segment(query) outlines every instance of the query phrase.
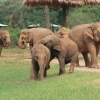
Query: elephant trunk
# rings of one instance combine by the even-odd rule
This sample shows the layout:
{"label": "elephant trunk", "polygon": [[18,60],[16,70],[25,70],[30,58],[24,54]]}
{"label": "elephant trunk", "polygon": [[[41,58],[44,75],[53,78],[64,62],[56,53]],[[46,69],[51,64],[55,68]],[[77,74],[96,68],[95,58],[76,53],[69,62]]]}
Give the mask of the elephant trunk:
{"label": "elephant trunk", "polygon": [[26,42],[23,40],[19,39],[18,44],[18,45],[21,49],[25,49],[27,46]]}
{"label": "elephant trunk", "polygon": [[6,39],[5,43],[4,41],[4,46],[8,47],[9,45],[10,47],[11,42],[9,37],[8,39]]}

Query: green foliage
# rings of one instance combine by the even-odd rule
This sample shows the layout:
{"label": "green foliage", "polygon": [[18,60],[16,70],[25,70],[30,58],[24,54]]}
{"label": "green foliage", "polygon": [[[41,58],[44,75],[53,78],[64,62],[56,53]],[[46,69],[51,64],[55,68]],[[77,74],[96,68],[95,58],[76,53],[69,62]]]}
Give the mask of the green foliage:
{"label": "green foliage", "polygon": [[[37,7],[35,8],[23,6],[22,5],[23,0],[8,0],[6,1],[0,5],[0,22],[6,24],[8,24],[10,28],[11,27],[15,28],[17,27],[21,28],[25,28],[29,25],[32,24],[36,24],[40,23],[42,27],[45,27],[45,12],[44,7]],[[70,27],[71,28],[76,25],[80,24],[93,22],[100,21],[100,7],[98,6],[86,6],[78,8],[73,8],[68,11],[67,12],[67,27]],[[49,8],[49,11],[50,23],[61,25],[62,23],[62,9],[57,9]]]}
{"label": "green foliage", "polygon": [[0,0],[0,4],[4,3],[6,0]]}
{"label": "green foliage", "polygon": [[20,29],[18,28],[11,28],[7,29],[9,30],[11,41],[11,47],[14,47],[18,45],[18,40],[20,32]]}
{"label": "green foliage", "polygon": [[[15,28],[17,31],[17,29],[21,30],[22,28],[26,28],[28,25],[33,24],[40,24],[42,28],[46,26],[45,21],[46,23],[45,18],[45,12],[44,7],[38,7],[34,8],[30,7],[25,7],[27,6],[22,5],[23,0],[0,0],[0,2],[3,2],[0,5],[0,23],[5,24],[7,24],[9,28],[9,30],[12,29],[14,34],[16,32],[14,32]],[[66,14],[67,20],[67,27],[71,29],[73,27],[79,24],[90,23],[100,21],[100,6],[83,6],[85,7],[75,8],[71,8],[69,9],[71,10],[67,11],[67,16]],[[50,23],[60,25],[61,27],[62,23],[62,9],[57,9],[49,8],[49,13]],[[17,45],[17,41],[18,37],[17,36],[19,35],[13,34],[12,33],[11,31],[11,37],[14,42],[12,42],[16,45]]]}
{"label": "green foliage", "polygon": [[84,12],[80,11],[75,10],[74,12],[70,12],[68,16],[67,23],[68,27],[72,28],[73,27],[80,24],[89,23],[93,22],[93,20],[89,17],[87,13],[82,13]]}
{"label": "green foliage", "polygon": [[85,23],[99,22],[100,20],[100,6],[84,6],[84,7],[73,9],[72,9],[68,12],[68,16],[66,17],[68,17],[67,22],[68,27],[72,28],[73,27],[80,24],[85,24],[83,23],[87,24]]}

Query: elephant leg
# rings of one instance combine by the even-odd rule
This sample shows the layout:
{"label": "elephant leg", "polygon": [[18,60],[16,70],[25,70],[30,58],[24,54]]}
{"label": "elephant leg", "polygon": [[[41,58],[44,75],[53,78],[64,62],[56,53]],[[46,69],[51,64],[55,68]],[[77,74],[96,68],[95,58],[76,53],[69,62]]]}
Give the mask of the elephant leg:
{"label": "elephant leg", "polygon": [[85,66],[90,67],[91,67],[91,63],[88,56],[88,53],[82,53],[83,56],[85,61]]}
{"label": "elephant leg", "polygon": [[44,73],[44,77],[47,77],[47,69],[45,67]]}
{"label": "elephant leg", "polygon": [[59,74],[60,75],[65,74],[66,73],[65,68],[65,59],[63,57],[59,57],[58,60],[60,65]]}
{"label": "elephant leg", "polygon": [[48,66],[47,65],[46,69],[47,71],[50,67],[49,63]]}
{"label": "elephant leg", "polygon": [[32,59],[32,55],[31,52],[32,54],[31,48],[32,50],[33,45],[29,44],[30,52],[30,59]]}
{"label": "elephant leg", "polygon": [[30,79],[32,80],[36,80],[38,77],[39,68],[36,68],[36,66],[33,62],[30,69]]}
{"label": "elephant leg", "polygon": [[77,56],[76,65],[74,65],[78,67],[79,65],[80,67],[79,62],[79,58]]}
{"label": "elephant leg", "polygon": [[43,80],[45,71],[43,70],[46,70],[42,67],[40,67],[40,80]]}
{"label": "elephant leg", "polygon": [[92,44],[88,44],[88,48],[91,56],[91,60],[92,66],[90,67],[95,68],[100,68],[98,64],[97,58],[96,47]]}
{"label": "elephant leg", "polygon": [[74,56],[73,56],[71,60],[70,65],[69,73],[73,73],[74,71],[74,67],[75,67],[78,56],[78,52],[76,52]]}
{"label": "elephant leg", "polygon": [[30,71],[30,79],[32,80],[36,79],[34,67],[33,69],[33,66],[31,66]]}
{"label": "elephant leg", "polygon": [[3,45],[1,43],[0,46],[0,55],[1,57],[2,48],[3,50]]}
{"label": "elephant leg", "polygon": [[100,45],[97,45],[96,48],[96,56],[98,56],[100,48]]}
{"label": "elephant leg", "polygon": [[35,73],[36,79],[38,79],[39,69],[40,68],[35,68]]}

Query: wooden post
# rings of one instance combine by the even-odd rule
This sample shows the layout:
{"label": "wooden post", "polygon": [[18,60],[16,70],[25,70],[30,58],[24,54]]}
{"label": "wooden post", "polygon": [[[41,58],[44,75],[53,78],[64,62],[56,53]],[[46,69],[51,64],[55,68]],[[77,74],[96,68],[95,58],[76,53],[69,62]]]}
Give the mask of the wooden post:
{"label": "wooden post", "polygon": [[46,24],[46,28],[50,29],[49,16],[49,11],[48,6],[45,6],[45,12]]}
{"label": "wooden post", "polygon": [[67,27],[66,18],[66,6],[64,4],[62,10],[63,10],[62,17],[62,27]]}

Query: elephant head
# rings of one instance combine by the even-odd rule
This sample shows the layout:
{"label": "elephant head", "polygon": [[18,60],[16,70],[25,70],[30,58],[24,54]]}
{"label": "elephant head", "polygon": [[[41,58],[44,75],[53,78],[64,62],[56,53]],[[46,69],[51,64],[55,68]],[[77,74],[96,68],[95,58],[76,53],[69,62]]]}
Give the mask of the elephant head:
{"label": "elephant head", "polygon": [[55,35],[49,35],[39,41],[36,45],[41,44],[41,43],[50,49],[52,48],[58,51],[60,51],[61,47],[60,46],[60,38]]}
{"label": "elephant head", "polygon": [[6,30],[0,30],[0,39],[4,46],[8,47],[9,45],[10,47],[10,35],[8,31]]}
{"label": "elephant head", "polygon": [[32,31],[31,33],[30,29],[24,29],[20,32],[20,36],[19,39],[18,44],[21,49],[25,49],[27,47],[27,43],[32,43]]}
{"label": "elephant head", "polygon": [[95,41],[95,42],[99,42],[100,44],[100,23],[98,22],[95,23],[90,25],[92,26],[88,27],[87,28],[87,29],[85,33],[85,34]]}
{"label": "elephant head", "polygon": [[70,31],[71,30],[65,27],[62,27],[61,29],[56,32],[56,35],[60,38],[68,37],[68,35]]}

